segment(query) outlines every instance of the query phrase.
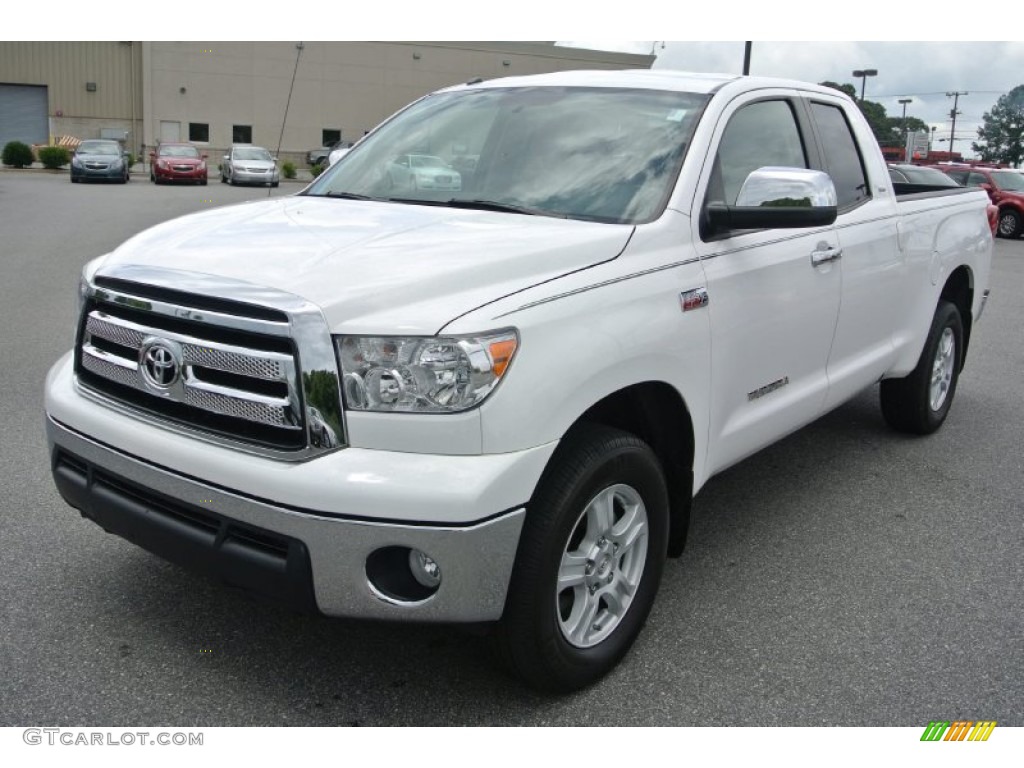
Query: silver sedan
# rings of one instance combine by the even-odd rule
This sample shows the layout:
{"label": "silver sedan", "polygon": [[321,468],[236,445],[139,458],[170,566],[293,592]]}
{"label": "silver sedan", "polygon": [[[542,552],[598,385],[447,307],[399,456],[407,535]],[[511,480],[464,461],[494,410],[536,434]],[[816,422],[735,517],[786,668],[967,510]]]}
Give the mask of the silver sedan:
{"label": "silver sedan", "polygon": [[275,159],[265,148],[248,145],[234,145],[228,154],[224,155],[221,166],[221,183],[238,184],[268,184],[273,187],[278,187],[280,178]]}

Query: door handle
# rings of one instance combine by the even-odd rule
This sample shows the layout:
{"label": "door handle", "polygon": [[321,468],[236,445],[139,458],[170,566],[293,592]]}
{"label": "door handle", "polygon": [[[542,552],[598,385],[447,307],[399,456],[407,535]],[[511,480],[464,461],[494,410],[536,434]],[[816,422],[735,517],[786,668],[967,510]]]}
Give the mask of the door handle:
{"label": "door handle", "polygon": [[812,266],[817,266],[841,259],[843,252],[841,248],[833,248],[824,243],[820,243],[816,250],[812,251],[811,256],[811,260]]}

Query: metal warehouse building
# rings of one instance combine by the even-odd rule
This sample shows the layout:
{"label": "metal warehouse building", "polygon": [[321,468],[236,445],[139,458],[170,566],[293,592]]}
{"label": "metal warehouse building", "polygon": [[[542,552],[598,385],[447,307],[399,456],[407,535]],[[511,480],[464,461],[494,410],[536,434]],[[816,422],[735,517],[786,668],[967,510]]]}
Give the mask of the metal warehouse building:
{"label": "metal warehouse building", "polygon": [[140,154],[160,141],[192,141],[207,149],[212,159],[233,143],[254,143],[276,150],[280,139],[282,159],[303,162],[306,150],[338,140],[355,140],[405,104],[437,88],[473,79],[577,69],[650,68],[655,57],[558,47],[552,43],[481,42],[0,42],[0,146],[13,139],[36,144],[46,143],[53,137],[118,138],[132,151]]}

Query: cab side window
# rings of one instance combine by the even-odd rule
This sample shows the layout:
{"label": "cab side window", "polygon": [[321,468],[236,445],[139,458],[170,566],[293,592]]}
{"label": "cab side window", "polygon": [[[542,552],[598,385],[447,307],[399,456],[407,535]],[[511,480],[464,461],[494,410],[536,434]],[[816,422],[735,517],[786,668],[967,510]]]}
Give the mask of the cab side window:
{"label": "cab side window", "polygon": [[972,172],[967,176],[966,186],[972,187],[976,187],[988,182],[988,180],[982,173]]}
{"label": "cab side window", "polygon": [[832,178],[837,194],[837,203],[840,210],[851,207],[871,197],[861,156],[849,124],[841,108],[831,105],[814,102],[810,105],[819,132],[828,172]]}
{"label": "cab side window", "polygon": [[756,102],[741,108],[731,117],[722,137],[716,156],[709,185],[707,200],[734,205],[742,185],[751,172],[765,166],[807,168],[808,164],[797,122],[790,104],[782,100]]}

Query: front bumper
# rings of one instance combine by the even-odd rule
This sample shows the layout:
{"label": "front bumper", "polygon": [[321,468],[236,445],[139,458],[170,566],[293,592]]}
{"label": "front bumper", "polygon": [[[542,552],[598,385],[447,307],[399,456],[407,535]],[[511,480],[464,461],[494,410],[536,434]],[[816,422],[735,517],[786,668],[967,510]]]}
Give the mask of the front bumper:
{"label": "front bumper", "polygon": [[[304,591],[300,574],[308,556],[312,601],[318,611],[333,616],[424,621],[476,622],[500,619],[529,496],[555,445],[517,453],[488,456],[443,456],[348,448],[309,461],[290,464],[247,454],[169,431],[90,400],[79,392],[67,357],[54,367],[46,383],[47,432],[55,479],[65,499],[106,528],[171,560],[219,575],[229,583],[300,605]],[[440,565],[443,581],[435,594],[422,601],[395,601],[372,587],[367,574],[367,557],[383,547],[407,547],[423,551]],[[257,573],[249,562],[260,555],[216,546],[220,541],[274,538],[278,558]],[[168,538],[167,529],[181,529],[180,521],[208,516],[176,538]]]}
{"label": "front bumper", "polygon": [[123,167],[100,169],[78,168],[72,166],[70,171],[72,178],[78,179],[113,180],[118,180],[125,177],[125,172]]}
{"label": "front bumper", "polygon": [[279,182],[279,176],[278,172],[257,172],[234,169],[231,173],[231,178],[238,183],[251,184],[266,184]]}
{"label": "front bumper", "polygon": [[161,168],[155,165],[153,173],[156,179],[167,181],[200,181],[207,178],[208,172],[205,167],[187,171],[170,168]]}

